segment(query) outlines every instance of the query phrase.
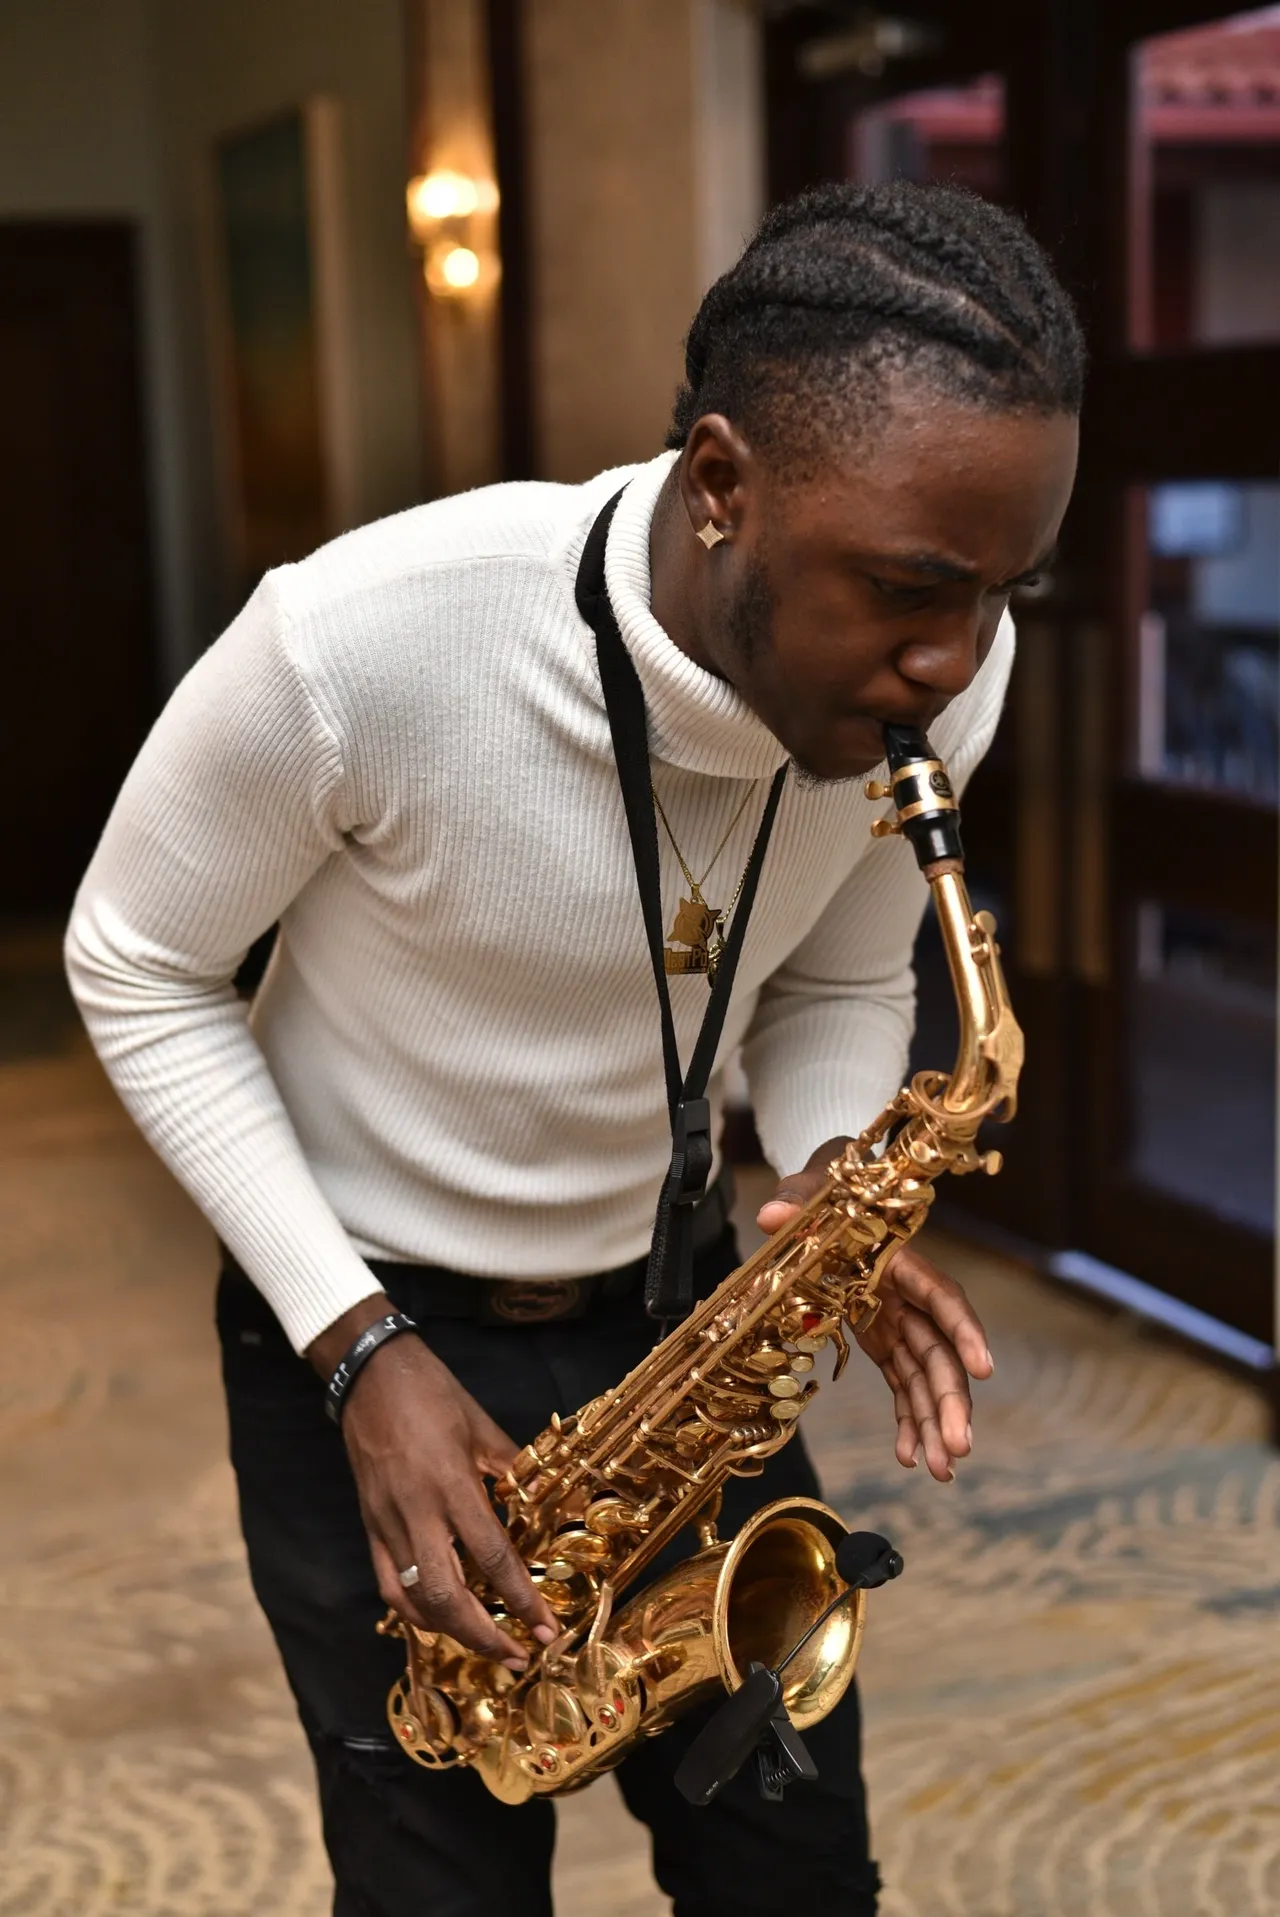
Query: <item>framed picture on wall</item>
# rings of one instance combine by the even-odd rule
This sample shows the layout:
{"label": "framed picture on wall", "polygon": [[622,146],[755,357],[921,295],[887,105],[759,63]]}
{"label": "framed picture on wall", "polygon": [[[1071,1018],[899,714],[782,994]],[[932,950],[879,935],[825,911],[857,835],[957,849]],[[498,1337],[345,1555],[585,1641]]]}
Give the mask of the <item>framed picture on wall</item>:
{"label": "framed picture on wall", "polygon": [[233,565],[240,591],[249,592],[268,568],[301,558],[353,520],[351,385],[345,313],[348,285],[342,241],[338,107],[319,98],[215,142],[214,165],[223,351]]}

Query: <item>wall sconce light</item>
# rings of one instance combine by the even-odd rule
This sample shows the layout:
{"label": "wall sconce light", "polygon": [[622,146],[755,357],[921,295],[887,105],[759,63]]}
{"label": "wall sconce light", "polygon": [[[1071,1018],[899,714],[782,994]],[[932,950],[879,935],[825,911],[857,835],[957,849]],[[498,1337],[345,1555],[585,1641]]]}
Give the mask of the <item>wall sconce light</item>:
{"label": "wall sconce light", "polygon": [[492,240],[492,220],[499,202],[498,188],[492,180],[477,178],[448,169],[436,169],[414,178],[406,189],[406,205],[412,240],[422,249],[424,277],[432,296],[449,299],[468,298],[492,289],[500,274],[500,264]]}
{"label": "wall sconce light", "polygon": [[461,295],[470,292],[478,285],[481,275],[481,260],[475,251],[451,241],[441,241],[427,251],[424,257],[424,272],[428,287],[434,294],[444,297]]}

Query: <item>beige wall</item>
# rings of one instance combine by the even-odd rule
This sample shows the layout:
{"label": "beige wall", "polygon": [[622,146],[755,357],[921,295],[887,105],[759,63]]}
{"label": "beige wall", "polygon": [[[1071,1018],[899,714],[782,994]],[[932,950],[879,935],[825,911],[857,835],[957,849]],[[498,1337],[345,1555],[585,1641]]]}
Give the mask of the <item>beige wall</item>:
{"label": "beige wall", "polygon": [[[428,452],[427,482],[432,493],[457,492],[501,477],[499,381],[498,288],[493,286],[464,300],[441,300],[422,296]],[[422,140],[413,162],[421,173],[445,168],[491,182],[495,174],[484,0],[411,0],[421,17],[421,43],[424,62]],[[491,218],[474,240],[488,239],[496,252],[495,224]]]}
{"label": "beige wall", "polygon": [[540,468],[550,478],[571,480],[657,451],[680,368],[680,343],[691,314],[697,276],[697,219],[694,192],[694,80],[691,0],[544,0],[528,14],[528,72],[536,310],[534,320]]}
{"label": "beige wall", "polygon": [[399,0],[4,0],[0,8],[0,217],[123,215],[138,221],[158,596],[168,677],[175,677],[212,637],[233,609],[224,473],[227,449],[216,374],[216,249],[211,196],[211,146],[218,136],[319,94],[335,102],[345,314],[344,517],[354,522],[398,509],[421,493],[418,373],[411,262],[404,240],[405,83]]}
{"label": "beige wall", "polygon": [[[704,287],[735,258],[761,210],[763,195],[762,75],[758,0],[531,0],[525,11],[528,162],[533,287],[532,338],[537,469],[545,477],[573,482],[606,467],[648,457],[660,448],[681,370],[683,338]],[[434,304],[427,317],[433,485],[448,490],[498,477],[497,375],[491,310]],[[412,0],[425,15],[423,89],[427,132],[418,163],[487,172],[491,162],[484,84],[476,53],[482,34],[480,0]]]}
{"label": "beige wall", "polygon": [[[226,479],[228,444],[218,393],[218,267],[210,159],[216,138],[316,95],[336,106],[345,409],[340,428],[346,518],[358,522],[399,508],[421,495],[496,478],[496,388],[491,315],[432,314],[430,472],[423,474],[415,260],[405,244],[406,82],[402,0],[3,0],[0,4],[0,216],[122,214],[139,222],[158,588],[168,676],[177,676],[234,610]],[[530,0],[527,20],[537,433],[541,472],[568,481],[658,450],[680,373],[682,338],[705,284],[732,259],[761,202],[758,25],[754,0]],[[478,0],[426,0],[430,147],[436,162],[481,167],[486,137]]]}
{"label": "beige wall", "polygon": [[4,0],[0,7],[0,219],[115,217],[135,221],[139,238],[140,296],[157,605],[165,667],[172,678],[189,646],[190,613],[180,586],[184,545],[174,505],[175,471],[163,397],[172,396],[171,355],[166,342],[168,301],[161,267],[160,172],[157,161],[146,0],[115,0],[110,6],[90,0]]}
{"label": "beige wall", "polygon": [[232,608],[225,475],[229,447],[218,404],[217,249],[213,217],[211,154],[216,138],[318,95],[336,106],[339,245],[344,259],[346,384],[349,413],[345,423],[346,517],[355,524],[410,504],[420,494],[419,405],[411,259],[405,244],[404,205],[406,100],[399,0],[218,0],[216,5],[187,5],[184,0],[152,0],[150,15],[161,155],[170,221],[171,267],[178,321],[178,406],[188,477],[189,566],[196,644],[207,642]]}
{"label": "beige wall", "polygon": [[111,6],[80,0],[4,0],[0,8],[0,217],[138,213],[150,202],[152,188],[151,115],[144,0],[115,0]]}
{"label": "beige wall", "polygon": [[682,366],[682,341],[704,287],[736,256],[762,205],[761,77],[758,10],[753,0],[535,0],[526,17],[538,464],[545,477],[571,481],[616,464],[649,457],[660,448]]}
{"label": "beige wall", "polygon": [[758,0],[694,0],[694,66],[697,95],[693,182],[698,205],[698,294],[734,263],[762,214],[765,196],[765,151],[763,51]]}

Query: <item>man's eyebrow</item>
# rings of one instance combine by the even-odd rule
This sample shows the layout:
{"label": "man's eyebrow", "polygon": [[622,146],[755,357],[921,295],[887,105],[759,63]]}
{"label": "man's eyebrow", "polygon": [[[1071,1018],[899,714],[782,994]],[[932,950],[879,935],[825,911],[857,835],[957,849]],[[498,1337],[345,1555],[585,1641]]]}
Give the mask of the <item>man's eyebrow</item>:
{"label": "man's eyebrow", "polygon": [[[976,570],[934,553],[881,553],[861,551],[856,555],[862,563],[907,572],[926,582],[973,583],[981,576]],[[1053,564],[1057,556],[1057,545],[1051,548],[1026,571],[1003,583],[1012,586],[1028,583]]]}
{"label": "man's eyebrow", "polygon": [[880,566],[909,573],[923,580],[969,583],[979,576],[973,569],[931,553],[896,553],[859,551],[856,556],[860,562],[873,566]]}

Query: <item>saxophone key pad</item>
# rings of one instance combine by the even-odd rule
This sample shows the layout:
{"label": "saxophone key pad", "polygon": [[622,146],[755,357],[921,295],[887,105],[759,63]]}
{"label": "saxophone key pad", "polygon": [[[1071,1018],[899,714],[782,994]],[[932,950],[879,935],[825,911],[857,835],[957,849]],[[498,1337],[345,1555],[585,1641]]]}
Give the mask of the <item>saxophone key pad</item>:
{"label": "saxophone key pad", "polygon": [[742,1361],[742,1369],[750,1373],[762,1376],[786,1370],[790,1362],[789,1353],[773,1346],[762,1346]]}

